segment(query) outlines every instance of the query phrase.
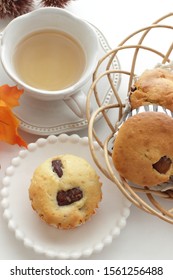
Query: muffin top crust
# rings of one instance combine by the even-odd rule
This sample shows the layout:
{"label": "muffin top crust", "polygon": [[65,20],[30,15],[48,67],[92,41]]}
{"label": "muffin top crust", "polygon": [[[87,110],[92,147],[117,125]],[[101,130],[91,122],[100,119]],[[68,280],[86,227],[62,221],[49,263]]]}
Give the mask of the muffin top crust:
{"label": "muffin top crust", "polygon": [[118,171],[120,175],[131,182],[140,186],[145,186],[150,187],[169,181],[173,173],[173,146],[172,142],[173,138],[173,119],[164,113],[156,112],[143,112],[131,117],[124,122],[118,132],[114,144],[112,155],[113,162],[117,171]]}

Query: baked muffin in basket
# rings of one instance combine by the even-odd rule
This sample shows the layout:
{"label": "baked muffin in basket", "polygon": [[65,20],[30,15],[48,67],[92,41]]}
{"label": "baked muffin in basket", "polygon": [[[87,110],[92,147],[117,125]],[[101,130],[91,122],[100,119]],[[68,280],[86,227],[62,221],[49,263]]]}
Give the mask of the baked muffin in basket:
{"label": "baked muffin in basket", "polygon": [[47,224],[52,225],[58,228],[67,229],[76,227],[85,222],[94,214],[98,205],[102,198],[101,183],[98,176],[93,168],[85,159],[69,154],[64,154],[48,159],[39,166],[36,169],[33,175],[29,189],[29,195],[33,208],[38,214]]}
{"label": "baked muffin in basket", "polygon": [[131,116],[123,123],[116,134],[112,155],[112,159],[115,167],[121,176],[134,184],[143,187],[152,187],[167,182],[172,179],[173,171],[173,118],[166,113],[145,111]]}
{"label": "baked muffin in basket", "polygon": [[166,69],[159,68],[155,68],[150,70],[145,70],[141,76],[136,80],[131,88],[131,91],[129,97],[129,101],[132,109],[138,108],[139,106],[151,104],[156,104],[166,108],[172,111],[173,113],[173,72],[170,71]]}

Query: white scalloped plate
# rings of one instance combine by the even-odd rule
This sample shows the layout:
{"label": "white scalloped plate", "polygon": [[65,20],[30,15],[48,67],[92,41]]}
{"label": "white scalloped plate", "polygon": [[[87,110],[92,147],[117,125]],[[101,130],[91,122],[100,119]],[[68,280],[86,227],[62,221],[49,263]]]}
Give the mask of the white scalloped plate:
{"label": "white scalloped plate", "polygon": [[[41,253],[50,258],[69,259],[77,259],[81,257],[88,257],[93,253],[100,252],[106,245],[111,243],[113,239],[119,235],[121,230],[126,224],[126,220],[130,212],[129,208],[130,204],[114,184],[103,175],[96,166],[92,158],[89,150],[88,137],[81,138],[77,135],[68,136],[64,133],[57,137],[52,135],[46,139],[40,138],[34,143],[28,144],[28,150],[21,150],[17,157],[13,158],[10,166],[7,168],[5,177],[3,179],[3,187],[1,191],[2,199],[1,203],[4,209],[3,216],[7,220],[9,229],[13,230],[17,239],[22,240],[26,248],[30,247],[37,253]],[[62,154],[69,153],[83,157],[93,166],[99,175],[102,182],[103,198],[95,215],[93,215],[89,221],[75,229],[69,230],[59,230],[48,225],[39,218],[36,212],[34,212],[31,206],[28,195],[28,189],[33,172],[38,165],[46,159],[57,154]],[[100,162],[104,164],[104,157],[99,145],[95,143],[96,149]]]}

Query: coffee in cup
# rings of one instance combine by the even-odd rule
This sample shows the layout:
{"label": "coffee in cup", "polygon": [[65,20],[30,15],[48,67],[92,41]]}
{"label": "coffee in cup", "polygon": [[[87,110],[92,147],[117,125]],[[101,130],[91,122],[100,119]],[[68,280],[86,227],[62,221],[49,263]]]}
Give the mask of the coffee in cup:
{"label": "coffee in cup", "polygon": [[65,101],[68,107],[79,117],[84,117],[86,113],[86,95],[83,91],[83,88],[92,76],[98,62],[99,42],[95,29],[87,22],[81,19],[64,9],[52,7],[44,7],[13,19],[7,26],[3,32],[1,38],[1,59],[4,69],[8,75],[18,86],[23,88],[28,97],[52,101],[60,99]]}
{"label": "coffee in cup", "polygon": [[45,30],[32,33],[25,37],[16,47],[14,51],[13,58],[14,67],[18,76],[27,84],[32,87],[49,91],[61,90],[65,88],[69,87],[77,82],[81,77],[84,71],[86,62],[85,53],[79,43],[71,36],[66,33],[54,30]]}

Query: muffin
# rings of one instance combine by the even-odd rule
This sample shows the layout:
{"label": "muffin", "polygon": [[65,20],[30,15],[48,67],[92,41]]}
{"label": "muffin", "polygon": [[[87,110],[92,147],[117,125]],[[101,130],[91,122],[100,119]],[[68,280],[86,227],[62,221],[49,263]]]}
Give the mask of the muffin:
{"label": "muffin", "polygon": [[159,112],[142,112],[127,119],[121,126],[116,136],[113,147],[112,158],[114,165],[119,174],[127,180],[142,187],[146,186],[151,187],[167,182],[172,179],[173,171],[173,146],[172,142],[173,136],[173,119],[166,114]]}
{"label": "muffin", "polygon": [[33,175],[29,189],[29,196],[33,208],[38,214],[47,224],[52,225],[58,228],[67,229],[74,228],[87,221],[95,212],[98,205],[102,198],[101,185],[102,185],[96,172],[88,162],[82,158],[69,154],[65,154],[64,155],[60,155],[48,159],[39,166],[36,169]]}
{"label": "muffin", "polygon": [[146,70],[137,80],[131,88],[130,96],[129,97],[129,101],[132,109],[135,109],[139,107],[139,106],[151,104],[156,104],[166,108],[172,111],[173,113],[173,74],[171,71],[160,68],[156,68],[151,70]]}

